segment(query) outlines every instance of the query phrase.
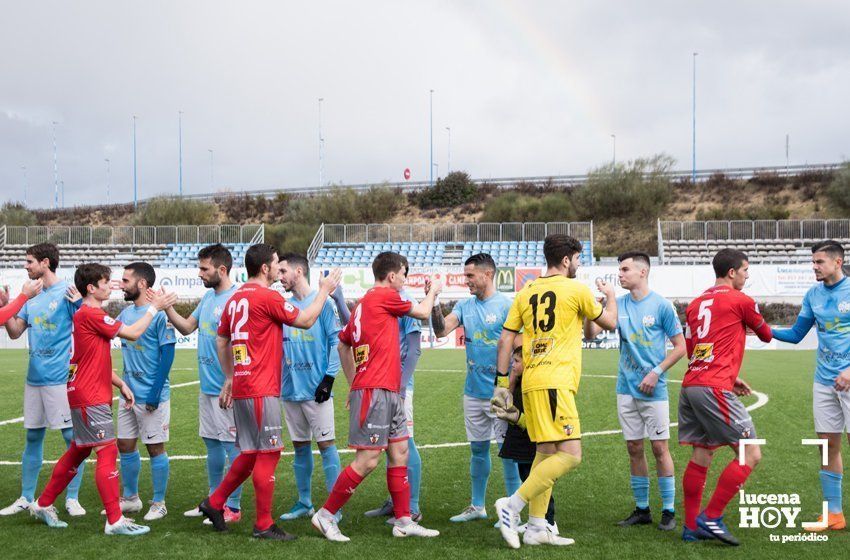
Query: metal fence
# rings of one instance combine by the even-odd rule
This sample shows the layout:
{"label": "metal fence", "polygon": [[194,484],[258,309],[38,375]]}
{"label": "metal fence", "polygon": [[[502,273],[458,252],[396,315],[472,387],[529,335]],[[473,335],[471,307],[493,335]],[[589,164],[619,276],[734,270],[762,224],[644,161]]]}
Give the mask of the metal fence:
{"label": "metal fence", "polygon": [[746,240],[767,239],[808,240],[831,239],[850,239],[850,219],[809,219],[805,220],[747,220],[725,221],[659,221],[658,228],[660,245],[663,240]]}
{"label": "metal fence", "polygon": [[443,224],[324,224],[322,243],[415,242],[463,243],[481,241],[495,242],[500,241],[542,241],[549,233],[564,233],[585,241],[592,241],[592,222],[557,222],[541,223],[467,223]]}
{"label": "metal fence", "polygon": [[59,245],[125,245],[129,246],[142,245],[231,243],[253,243],[262,242],[264,237],[264,224],[251,224],[246,225],[158,226],[0,226],[0,247],[8,245],[30,245],[47,242]]}

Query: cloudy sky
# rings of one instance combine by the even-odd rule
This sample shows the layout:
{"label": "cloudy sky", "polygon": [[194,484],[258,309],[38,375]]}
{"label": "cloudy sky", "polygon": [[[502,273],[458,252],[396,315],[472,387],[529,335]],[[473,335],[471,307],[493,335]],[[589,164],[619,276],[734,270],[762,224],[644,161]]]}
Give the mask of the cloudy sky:
{"label": "cloudy sky", "polygon": [[[448,167],[448,131],[451,126],[451,166],[479,178],[580,173],[611,159],[614,133],[618,161],[667,151],[684,170],[690,167],[692,52],[697,55],[697,166],[701,168],[785,164],[785,134],[790,134],[791,163],[837,162],[850,155],[850,5],[845,1],[521,1],[220,1],[2,1],[0,25],[0,200],[23,200],[25,165],[30,206],[52,207],[54,181],[52,123],[56,124],[59,179],[65,183],[67,205],[104,202],[107,179],[105,158],[111,159],[111,201],[133,199],[132,116],[136,114],[139,197],[178,191],[178,111],[183,111],[184,192],[313,186],[319,182],[319,97],[322,103],[326,182],[349,183],[402,180],[403,169],[410,168],[413,180],[429,178],[429,90],[433,89],[434,158],[442,175]],[[212,187],[209,149],[214,150]]]}

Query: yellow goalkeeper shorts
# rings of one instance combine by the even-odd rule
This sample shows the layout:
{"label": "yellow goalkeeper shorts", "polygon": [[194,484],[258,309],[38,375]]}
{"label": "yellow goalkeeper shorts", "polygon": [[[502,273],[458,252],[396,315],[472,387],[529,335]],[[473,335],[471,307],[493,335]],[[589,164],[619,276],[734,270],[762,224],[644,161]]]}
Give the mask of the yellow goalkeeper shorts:
{"label": "yellow goalkeeper shorts", "polygon": [[524,412],[528,434],[531,441],[537,443],[556,442],[581,438],[580,424],[574,395],[571,391],[564,389],[540,389],[527,392],[522,394]]}

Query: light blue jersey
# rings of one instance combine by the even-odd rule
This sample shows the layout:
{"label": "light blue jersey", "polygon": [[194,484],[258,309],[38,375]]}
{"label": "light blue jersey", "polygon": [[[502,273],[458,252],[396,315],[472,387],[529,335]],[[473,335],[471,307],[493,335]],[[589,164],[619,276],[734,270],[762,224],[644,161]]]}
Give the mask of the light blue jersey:
{"label": "light blue jersey", "polygon": [[[284,351],[282,369],[281,397],[288,401],[306,401],[315,399],[316,389],[325,375],[336,376],[340,368],[340,361],[337,348],[339,341],[338,335],[341,330],[340,320],[334,303],[328,298],[323,307],[319,317],[311,328],[305,330],[283,325],[283,339]],[[292,305],[301,310],[309,306],[318,294],[314,291],[300,301],[294,297],[288,300]]]}
{"label": "light blue jersey", "polygon": [[[149,399],[149,395],[156,384],[160,361],[160,346],[177,344],[174,330],[163,311],[159,311],[141,337],[135,341],[122,340],[121,345],[123,361],[124,379],[138,400],[142,402]],[[138,306],[130,305],[121,311],[117,320],[126,325],[132,325],[148,312],[149,305]],[[160,402],[168,401],[170,394],[169,380],[166,378],[160,394]]]}
{"label": "light blue jersey", "polygon": [[666,372],[660,376],[652,395],[641,392],[638,388],[646,374],[666,358],[666,340],[683,332],[673,305],[657,293],[651,292],[640,301],[635,301],[629,293],[617,298],[618,316],[618,328],[620,340],[620,356],[616,389],[617,394],[630,395],[636,399],[653,401],[668,400]]}
{"label": "light blue jersey", "polygon": [[512,301],[506,296],[498,292],[483,302],[475,296],[457,303],[451,313],[456,315],[460,325],[464,326],[467,368],[467,373],[464,394],[471,397],[481,399],[490,399],[493,395],[497,365],[497,344]]}
{"label": "light blue jersey", "polygon": [[217,294],[215,290],[211,289],[206,292],[198,305],[191,315],[197,320],[198,328],[197,356],[201,393],[209,395],[219,395],[225,379],[219,360],[216,342],[217,331],[221,315],[227,302],[237,289],[235,285],[230,288]]}
{"label": "light blue jersey", "polygon": [[49,288],[45,288],[40,294],[26,302],[17,316],[27,323],[29,348],[29,362],[26,383],[32,386],[62,385],[66,383],[71,356],[73,316],[80,306],[82,300],[72,303],[64,299],[69,285],[64,281],[59,281]]}
{"label": "light blue jersey", "polygon": [[818,340],[817,361],[815,375],[815,382],[828,386],[833,386],[838,375],[844,370],[850,367],[850,280],[844,278],[833,286],[827,287],[821,282],[809,289],[803,300],[799,320],[808,320],[808,326],[803,335],[816,323]]}
{"label": "light blue jersey", "polygon": [[[402,366],[407,356],[408,348],[407,335],[416,332],[421,332],[420,320],[406,315],[399,318],[400,355]],[[414,376],[412,371],[407,379],[402,379],[402,385],[407,392],[412,392],[414,387]],[[410,301],[416,304],[416,300],[409,295],[404,289],[400,294],[402,301]]]}

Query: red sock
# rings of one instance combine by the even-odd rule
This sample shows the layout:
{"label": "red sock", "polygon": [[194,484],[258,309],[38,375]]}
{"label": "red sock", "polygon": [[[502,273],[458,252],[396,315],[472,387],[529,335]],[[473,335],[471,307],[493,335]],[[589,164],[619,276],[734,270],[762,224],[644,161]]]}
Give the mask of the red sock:
{"label": "red sock", "polygon": [[710,518],[716,518],[722,516],[726,506],[738,492],[752,471],[752,468],[747,465],[740,465],[737,459],[731,461],[721,474],[714,492],[706,508],[706,516]]}
{"label": "red sock", "polygon": [[698,516],[701,506],[703,492],[705,485],[708,468],[699,465],[690,460],[685,470],[683,477],[683,490],[685,513],[685,518],[684,523],[687,528],[692,530],[696,530],[696,517]]}
{"label": "red sock", "polygon": [[280,458],[280,451],[275,452],[257,454],[253,472],[252,480],[255,492],[256,510],[256,528],[261,531],[268,529],[273,523],[271,513],[275,484],[275,470]]}
{"label": "red sock", "polygon": [[121,518],[122,514],[119,503],[119,472],[117,468],[118,449],[116,443],[112,442],[96,451],[97,459],[95,478],[97,489],[105,508],[108,523],[113,524]]}
{"label": "red sock", "polygon": [[222,510],[227,499],[242,483],[250,477],[257,457],[257,453],[240,453],[232,463],[229,469],[221,483],[209,497],[209,501],[212,507],[216,509]]}
{"label": "red sock", "polygon": [[358,485],[362,482],[364,477],[360,476],[349,464],[339,475],[323,507],[332,514],[336,514],[339,509],[348,501]]}
{"label": "red sock", "polygon": [[38,500],[38,506],[45,507],[52,505],[56,499],[65,489],[77,473],[77,467],[90,455],[91,447],[77,447],[76,443],[72,441],[70,445],[54,467],[51,477]]}
{"label": "red sock", "polygon": [[407,466],[388,467],[386,472],[388,489],[392,499],[394,515],[396,519],[401,519],[405,517],[410,517],[410,488],[408,478]]}

